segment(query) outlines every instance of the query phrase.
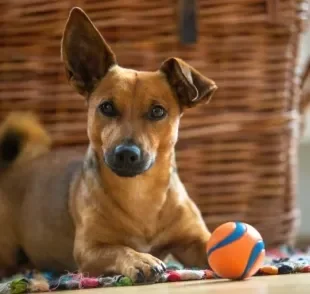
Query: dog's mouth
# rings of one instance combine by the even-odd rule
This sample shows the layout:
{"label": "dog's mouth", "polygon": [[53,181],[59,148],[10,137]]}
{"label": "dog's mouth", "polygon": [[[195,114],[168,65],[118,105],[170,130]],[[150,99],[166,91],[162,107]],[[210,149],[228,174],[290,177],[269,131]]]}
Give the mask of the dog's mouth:
{"label": "dog's mouth", "polygon": [[117,176],[122,177],[126,177],[130,178],[135,177],[142,174],[146,172],[152,167],[153,163],[151,162],[147,164],[144,166],[132,168],[123,168],[115,167],[110,165],[106,162],[107,165]]}
{"label": "dog's mouth", "polygon": [[121,177],[134,177],[142,174],[149,170],[152,166],[155,160],[148,154],[143,152],[136,144],[126,144],[122,144],[117,146],[109,151],[105,152],[104,157],[105,164],[117,175]]}

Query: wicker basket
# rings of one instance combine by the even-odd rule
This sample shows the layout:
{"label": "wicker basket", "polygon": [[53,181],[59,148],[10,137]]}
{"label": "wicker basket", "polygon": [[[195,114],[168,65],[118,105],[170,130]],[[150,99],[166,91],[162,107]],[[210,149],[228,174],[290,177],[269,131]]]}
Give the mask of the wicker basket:
{"label": "wicker basket", "polygon": [[[115,51],[122,66],[155,70],[167,56],[179,56],[217,82],[219,89],[210,105],[190,110],[183,119],[177,153],[180,174],[190,194],[199,206],[210,229],[226,221],[237,220],[246,221],[254,225],[260,230],[268,245],[293,242],[299,213],[296,207],[296,158],[299,120],[300,80],[296,72],[296,55],[300,32],[307,12],[307,0],[199,0],[195,8],[195,1],[139,0],[81,0],[77,1],[61,0],[0,0],[1,19],[0,45],[0,118],[15,109],[32,110],[39,114],[53,136],[56,145],[86,144],[86,119],[84,102],[67,84],[60,61],[59,46],[65,21],[72,6],[77,4],[86,11]],[[197,15],[197,28],[194,20],[195,11]]]}

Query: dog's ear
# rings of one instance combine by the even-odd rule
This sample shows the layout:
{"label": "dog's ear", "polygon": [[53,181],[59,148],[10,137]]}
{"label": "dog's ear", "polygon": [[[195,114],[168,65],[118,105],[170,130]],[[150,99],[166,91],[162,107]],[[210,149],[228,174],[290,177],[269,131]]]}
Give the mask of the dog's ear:
{"label": "dog's ear", "polygon": [[211,98],[217,88],[215,82],[205,77],[200,73],[182,60],[177,58],[169,58],[160,66],[160,71],[164,73],[172,89],[175,93],[182,107],[193,107],[200,103],[207,103]]}
{"label": "dog's ear", "polygon": [[63,60],[68,80],[79,93],[88,97],[96,87],[100,81],[111,67],[116,64],[116,59],[114,54],[111,49],[104,40],[98,30],[97,30],[83,10],[79,8],[73,8],[70,13],[63,35],[61,50]]}

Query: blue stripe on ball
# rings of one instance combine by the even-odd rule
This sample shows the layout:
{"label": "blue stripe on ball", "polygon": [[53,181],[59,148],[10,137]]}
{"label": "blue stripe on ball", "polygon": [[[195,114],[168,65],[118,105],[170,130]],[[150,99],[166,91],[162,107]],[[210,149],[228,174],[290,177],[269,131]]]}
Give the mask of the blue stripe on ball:
{"label": "blue stripe on ball", "polygon": [[240,278],[240,279],[244,279],[244,278],[250,270],[255,263],[261,252],[265,249],[264,242],[261,240],[256,243],[251,252],[250,256],[248,260],[248,262],[244,271]]}
{"label": "blue stripe on ball", "polygon": [[245,225],[244,224],[239,222],[235,222],[236,227],[234,231],[224,239],[217,244],[210,248],[210,249],[207,253],[208,257],[209,256],[216,250],[230,244],[231,243],[237,240],[243,236],[247,229]]}

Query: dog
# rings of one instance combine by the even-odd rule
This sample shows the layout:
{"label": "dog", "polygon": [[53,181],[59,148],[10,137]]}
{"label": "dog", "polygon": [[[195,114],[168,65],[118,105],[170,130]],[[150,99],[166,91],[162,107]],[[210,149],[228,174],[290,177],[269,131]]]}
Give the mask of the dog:
{"label": "dog", "polygon": [[73,148],[51,149],[51,140],[37,119],[30,114],[18,112],[10,114],[0,129],[0,269],[4,272],[13,271],[18,265],[18,253],[24,252],[33,268],[60,271],[79,271],[94,276],[115,273],[130,277],[135,283],[156,281],[166,269],[162,260],[170,253],[186,266],[204,268],[207,264],[206,245],[210,234],[197,207],[189,197],[178,176],[175,160],[175,145],[177,141],[180,118],[185,110],[210,100],[217,88],[216,84],[181,59],[171,58],[165,60],[157,71],[151,72],[136,71],[119,66],[114,53],[84,11],[76,6],[71,10],[64,30],[61,47],[62,60],[69,83],[86,100],[88,121],[87,128],[89,143],[86,153]]}

